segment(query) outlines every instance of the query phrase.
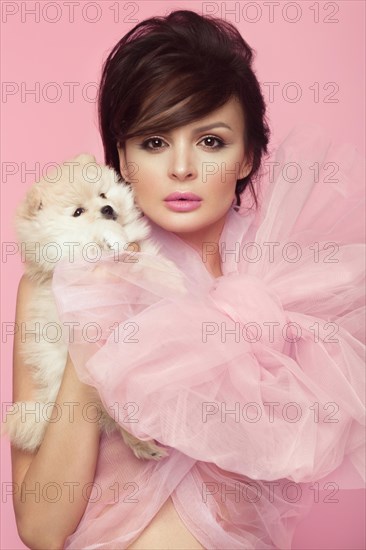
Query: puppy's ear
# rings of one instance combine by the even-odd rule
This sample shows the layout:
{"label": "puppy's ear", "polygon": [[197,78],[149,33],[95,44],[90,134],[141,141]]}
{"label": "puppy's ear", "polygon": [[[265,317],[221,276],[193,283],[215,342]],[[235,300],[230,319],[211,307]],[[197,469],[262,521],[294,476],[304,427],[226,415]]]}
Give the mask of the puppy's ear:
{"label": "puppy's ear", "polygon": [[34,218],[43,207],[44,205],[44,197],[40,186],[36,182],[30,189],[27,193],[25,198],[23,202],[19,206],[17,211],[17,215],[21,217],[29,219]]}
{"label": "puppy's ear", "polygon": [[74,162],[78,162],[82,165],[84,165],[90,163],[95,163],[97,162],[95,156],[92,155],[87,153],[83,153],[79,155],[72,159]]}

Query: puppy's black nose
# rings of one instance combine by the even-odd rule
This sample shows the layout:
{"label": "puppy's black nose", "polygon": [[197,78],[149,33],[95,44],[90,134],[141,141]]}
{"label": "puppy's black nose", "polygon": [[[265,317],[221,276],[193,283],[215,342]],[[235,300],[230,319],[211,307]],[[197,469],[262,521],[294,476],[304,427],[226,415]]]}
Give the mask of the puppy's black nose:
{"label": "puppy's black nose", "polygon": [[115,212],[111,206],[109,205],[105,205],[101,210],[101,214],[107,219],[112,219],[116,218],[116,216]]}

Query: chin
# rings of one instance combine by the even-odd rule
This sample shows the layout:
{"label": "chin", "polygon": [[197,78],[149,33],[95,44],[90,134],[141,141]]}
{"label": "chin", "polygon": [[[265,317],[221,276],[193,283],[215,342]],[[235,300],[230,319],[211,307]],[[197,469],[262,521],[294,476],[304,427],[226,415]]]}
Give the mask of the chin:
{"label": "chin", "polygon": [[[150,218],[154,223],[169,232],[188,235],[201,233],[204,238],[205,232],[210,232],[217,226],[223,224],[231,205],[231,203],[227,210],[218,212],[215,216],[202,211],[203,207],[193,211],[184,213],[182,212],[164,211],[159,215],[153,214]],[[149,214],[145,212],[145,213],[149,218]]]}

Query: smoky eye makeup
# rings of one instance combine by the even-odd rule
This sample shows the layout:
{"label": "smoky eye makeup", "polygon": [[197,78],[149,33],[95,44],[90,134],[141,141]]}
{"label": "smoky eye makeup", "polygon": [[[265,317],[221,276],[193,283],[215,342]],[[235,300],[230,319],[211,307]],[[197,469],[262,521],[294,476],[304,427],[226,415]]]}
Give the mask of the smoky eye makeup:
{"label": "smoky eye makeup", "polygon": [[[138,144],[138,147],[143,150],[154,151],[158,151],[166,148],[166,145],[159,146],[159,143],[164,144],[166,143],[164,139],[158,136],[152,136],[145,139]],[[203,145],[204,149],[209,150],[217,150],[221,149],[226,145],[225,141],[221,138],[217,136],[213,135],[208,135],[201,138],[198,143]],[[156,147],[149,145],[155,142]],[[209,140],[209,145],[202,142],[206,142]]]}
{"label": "smoky eye makeup", "polygon": [[208,146],[209,148],[214,149],[218,149],[223,147],[227,144],[226,143],[223,139],[213,135],[210,135],[203,137],[201,141],[210,140],[212,141],[210,142],[215,142],[216,140],[217,145],[214,147]]}

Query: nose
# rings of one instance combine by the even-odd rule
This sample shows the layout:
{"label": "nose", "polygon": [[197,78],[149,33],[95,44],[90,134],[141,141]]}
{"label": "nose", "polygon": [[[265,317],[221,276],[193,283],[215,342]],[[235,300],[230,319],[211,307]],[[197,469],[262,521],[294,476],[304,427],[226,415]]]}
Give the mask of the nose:
{"label": "nose", "polygon": [[102,207],[100,211],[104,218],[109,219],[115,219],[116,217],[116,215],[114,210],[110,205],[106,205]]}
{"label": "nose", "polygon": [[197,171],[194,160],[194,154],[189,149],[189,145],[183,145],[179,146],[177,145],[172,153],[171,163],[169,169],[169,177],[174,180],[184,181],[187,180],[191,180],[197,177]]}

